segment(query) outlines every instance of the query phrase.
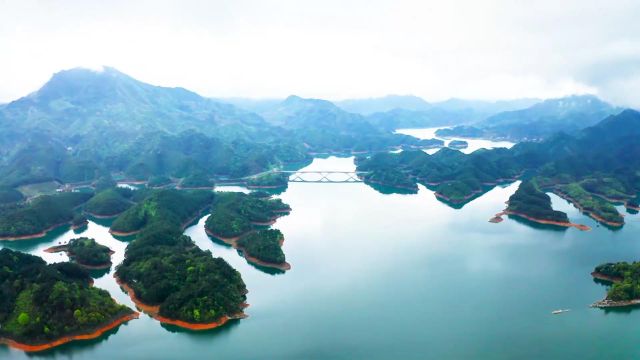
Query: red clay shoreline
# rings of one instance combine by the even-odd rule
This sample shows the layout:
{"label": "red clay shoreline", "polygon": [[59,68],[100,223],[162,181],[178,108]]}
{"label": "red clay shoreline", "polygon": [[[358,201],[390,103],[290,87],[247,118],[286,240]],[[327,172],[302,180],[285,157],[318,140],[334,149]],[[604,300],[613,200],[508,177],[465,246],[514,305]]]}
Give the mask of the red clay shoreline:
{"label": "red clay shoreline", "polygon": [[[249,231],[235,237],[223,237],[214,233],[205,227],[205,232],[209,235],[224,242],[225,243],[242,252],[243,257],[250,263],[261,266],[274,268],[279,270],[286,271],[291,269],[291,265],[285,261],[285,262],[281,264],[268,262],[258,259],[249,255],[243,247],[240,247],[237,243],[238,240],[252,232],[253,231]],[[280,241],[280,247],[284,243],[284,237]]]}
{"label": "red clay shoreline", "polygon": [[606,281],[613,282],[613,283],[622,281],[622,278],[610,276],[595,271],[591,273],[591,275],[592,277],[597,279]]}
{"label": "red clay shoreline", "polygon": [[614,227],[622,227],[624,224],[624,222],[617,222],[609,221],[601,217],[590,210],[586,210],[581,204],[571,197],[557,188],[552,188],[552,192],[558,196],[569,202],[583,213],[597,221],[604,224]]}
{"label": "red clay shoreline", "polygon": [[81,340],[88,340],[98,338],[104,333],[122,324],[139,317],[139,313],[134,311],[132,313],[123,315],[113,320],[101,327],[90,333],[65,336],[49,342],[35,345],[22,343],[11,339],[4,338],[0,338],[0,343],[3,343],[13,348],[28,352],[37,352],[46,350],[72,341]]}
{"label": "red clay shoreline", "polygon": [[[491,219],[489,221],[494,223],[502,221],[502,216],[507,215],[517,216],[518,217],[534,222],[547,225],[554,225],[564,227],[573,227],[578,229],[582,231],[589,231],[592,229],[586,225],[573,223],[569,222],[562,222],[550,220],[535,218],[522,213],[511,211],[506,209],[499,213],[498,213]],[[501,219],[498,221],[497,219]]]}
{"label": "red clay shoreline", "polygon": [[[112,262],[110,261],[107,263],[99,265],[95,265],[85,264],[73,259],[73,262],[82,267],[92,270],[101,270],[110,268],[112,266]],[[58,245],[50,247],[43,251],[49,253],[66,252],[70,259],[74,258],[74,256],[68,249],[68,244],[66,245]],[[110,255],[112,255],[116,252],[110,249],[109,250]]]}
{"label": "red clay shoreline", "polygon": [[[604,308],[618,308],[625,307],[636,306],[640,305],[640,299],[634,299],[623,301],[619,301],[611,300],[606,298],[594,303],[589,307]],[[611,282],[616,283],[622,281],[622,278],[614,277],[599,273],[595,271],[591,273],[592,277],[597,279]]]}
{"label": "red clay shoreline", "polygon": [[[188,219],[180,225],[183,231],[185,228],[199,217],[202,216],[202,212],[207,209],[209,206],[209,204],[201,209],[192,217]],[[109,231],[112,235],[119,236],[129,236],[134,235],[140,232],[142,229],[135,230],[130,232],[123,232],[115,230],[114,230],[110,228]]]}
{"label": "red clay shoreline", "polygon": [[[230,320],[246,318],[248,316],[243,312],[228,316],[227,315],[223,316],[218,320],[210,323],[192,323],[180,320],[167,318],[159,315],[159,305],[150,305],[146,304],[136,297],[134,289],[127,284],[114,274],[114,277],[119,286],[123,289],[140,310],[146,313],[153,318],[163,323],[177,326],[194,331],[207,330],[222,326]],[[247,307],[246,303],[242,306]]]}

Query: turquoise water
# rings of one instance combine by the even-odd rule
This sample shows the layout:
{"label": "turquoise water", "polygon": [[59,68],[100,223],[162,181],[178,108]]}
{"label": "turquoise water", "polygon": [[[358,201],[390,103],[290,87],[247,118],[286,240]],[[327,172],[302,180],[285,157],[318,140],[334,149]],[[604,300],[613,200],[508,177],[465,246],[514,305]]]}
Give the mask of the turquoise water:
{"label": "turquoise water", "polygon": [[[177,358],[216,359],[464,359],[521,359],[562,358],[577,359],[636,358],[640,356],[640,310],[609,312],[587,307],[604,296],[606,288],[594,282],[589,275],[595,265],[607,261],[640,259],[640,215],[626,215],[627,225],[620,231],[608,231],[553,195],[554,207],[567,212],[572,221],[593,226],[593,231],[539,229],[510,219],[495,225],[486,220],[504,208],[504,201],[515,191],[517,184],[496,188],[457,211],[436,200],[432,192],[422,187],[417,195],[383,195],[363,184],[316,184],[292,183],[280,197],[292,206],[293,212],[275,224],[285,234],[284,250],[292,269],[284,274],[268,274],[248,264],[235,250],[212,242],[203,232],[204,217],[185,231],[201,247],[224,259],[241,272],[248,288],[248,318],[208,332],[191,332],[163,325],[145,315],[94,341],[78,342],[32,356],[0,346],[0,358],[47,357],[77,359]],[[42,241],[5,242],[0,245],[40,255],[50,262],[66,260],[65,254],[45,254],[42,249],[79,235],[64,230]],[[108,235],[108,222],[92,223],[80,235],[92,237],[115,250],[114,263],[121,262],[126,244]],[[317,159],[307,169],[354,170],[352,159]],[[97,279],[95,285],[107,289],[117,301],[132,306],[130,299],[117,287],[110,272]],[[551,310],[572,309],[563,315],[551,315]]]}

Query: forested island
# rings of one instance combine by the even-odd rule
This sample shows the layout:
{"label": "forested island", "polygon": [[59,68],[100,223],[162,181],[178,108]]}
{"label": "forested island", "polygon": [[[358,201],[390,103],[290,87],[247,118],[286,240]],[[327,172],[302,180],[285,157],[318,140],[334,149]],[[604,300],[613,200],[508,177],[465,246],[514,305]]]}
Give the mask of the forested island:
{"label": "forested island", "polygon": [[263,226],[268,226],[274,223],[277,218],[288,213],[291,209],[279,199],[266,198],[260,195],[252,195],[236,192],[215,193],[211,214],[205,223],[205,230],[209,235],[226,243],[242,251],[248,261],[257,265],[276,268],[282,270],[289,270],[290,266],[285,260],[285,256],[281,248],[284,238],[280,230],[256,230],[254,225]]}
{"label": "forested island", "polygon": [[588,226],[576,224],[570,222],[566,213],[552,209],[551,198],[543,191],[538,186],[534,179],[529,181],[523,181],[519,186],[515,193],[509,199],[507,208],[502,212],[497,214],[490,222],[501,222],[501,215],[507,215],[514,216],[538,223],[543,224],[566,227],[575,227],[581,230],[589,230]]}
{"label": "forested island", "polygon": [[[364,180],[374,184],[379,183],[404,188],[414,186],[419,183],[434,191],[437,198],[454,207],[463,205],[491,189],[497,184],[517,180],[526,172],[534,179],[539,190],[552,192],[564,198],[590,217],[609,227],[618,228],[624,225],[624,218],[612,204],[618,203],[629,204],[633,208],[633,202],[640,189],[640,146],[637,139],[640,134],[640,113],[632,110],[626,110],[617,115],[608,117],[592,127],[587,128],[574,135],[558,134],[540,142],[526,142],[517,144],[510,149],[482,149],[469,154],[445,148],[431,155],[419,151],[377,154],[357,159],[357,170],[365,172]],[[548,212],[548,208],[540,206],[540,200],[546,202],[543,196],[523,196],[534,194],[529,187],[527,191],[519,193],[515,200],[533,201],[530,207],[521,202],[517,205],[520,209],[535,208],[537,212],[546,208],[547,216],[558,217],[558,214]]]}
{"label": "forested island", "polygon": [[73,261],[84,268],[93,269],[100,269],[109,268],[111,265],[111,256],[114,252],[107,247],[98,243],[92,238],[81,237],[72,239],[65,245],[54,246],[44,251],[54,253],[64,251]]}
{"label": "forested island", "polygon": [[112,233],[116,225],[116,231],[136,232],[137,236],[127,247],[124,261],[118,266],[115,274],[118,281],[140,308],[161,322],[193,330],[210,329],[224,324],[229,320],[243,317],[247,290],[240,274],[220,258],[214,258],[209,251],[204,251],[197,247],[189,237],[182,235],[183,228],[199,215],[212,201],[213,192],[198,190],[191,191],[181,190],[154,190],[147,193],[147,197],[118,217],[112,226]]}
{"label": "forested island", "polygon": [[91,198],[92,194],[79,192],[68,192],[51,195],[40,196],[28,202],[11,203],[7,205],[3,205],[0,212],[0,240],[20,240],[36,238],[45,236],[50,231],[61,226],[71,224],[76,215],[75,208],[81,205]]}
{"label": "forested island", "polygon": [[436,197],[450,204],[463,204],[487,191],[497,183],[515,180],[522,171],[521,167],[515,165],[509,157],[508,150],[504,149],[486,150],[480,150],[468,155],[456,150],[444,148],[432,155],[420,151],[405,151],[398,153],[380,153],[367,158],[359,158],[357,162],[357,170],[364,172],[363,179],[367,182],[416,191],[418,182],[435,191]]}
{"label": "forested island", "polygon": [[236,243],[239,250],[243,251],[244,256],[248,261],[257,265],[276,268],[282,270],[288,270],[292,267],[285,260],[285,256],[282,250],[282,246],[284,237],[280,230],[274,229],[266,229],[262,230],[258,230],[240,238]]}
{"label": "forested island", "polygon": [[41,258],[4,248],[0,250],[0,315],[0,342],[25,351],[42,351],[71,341],[93,339],[129,320],[137,318],[138,314],[125,306],[117,304],[111,297],[107,291],[91,286],[92,280],[86,271],[73,263],[59,263],[47,265]]}
{"label": "forested island", "polygon": [[640,262],[626,263],[628,262],[620,262],[616,263],[608,263],[597,266],[592,273],[593,277],[600,280],[611,283],[611,285],[607,292],[606,298],[593,304],[592,306],[603,308],[633,306],[640,305]]}

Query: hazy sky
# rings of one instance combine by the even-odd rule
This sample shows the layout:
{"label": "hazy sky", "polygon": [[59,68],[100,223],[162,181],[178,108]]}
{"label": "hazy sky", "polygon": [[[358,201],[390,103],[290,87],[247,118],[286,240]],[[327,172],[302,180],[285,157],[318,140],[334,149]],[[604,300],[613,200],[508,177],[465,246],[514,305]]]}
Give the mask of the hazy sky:
{"label": "hazy sky", "polygon": [[527,97],[551,97],[574,93],[593,93],[621,105],[640,106],[640,1],[538,0],[401,1],[297,0],[270,1],[246,0],[181,1],[0,0],[0,102],[10,101],[37,89],[56,71],[78,66],[91,67],[110,65],[143,81],[159,85],[185,87],[207,96],[283,97],[291,94],[332,99],[378,96],[388,94],[415,94],[431,101],[453,97],[489,99]]}

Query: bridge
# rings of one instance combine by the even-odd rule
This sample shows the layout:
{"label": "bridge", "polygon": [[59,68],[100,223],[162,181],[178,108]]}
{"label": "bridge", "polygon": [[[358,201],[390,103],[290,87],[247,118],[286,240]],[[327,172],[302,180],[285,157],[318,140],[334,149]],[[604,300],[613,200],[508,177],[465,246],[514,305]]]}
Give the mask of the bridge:
{"label": "bridge", "polygon": [[289,182],[312,183],[358,183],[363,182],[359,175],[368,173],[369,172],[355,171],[320,171],[322,170],[314,171],[292,171],[278,170],[273,172],[289,175]]}
{"label": "bridge", "polygon": [[289,182],[306,183],[360,183],[364,181],[359,176],[370,173],[369,172],[361,171],[343,171],[321,170],[317,170],[313,171],[309,170],[302,171],[298,170],[287,170],[273,169],[245,177],[237,180],[244,181],[254,179],[270,174],[286,174],[289,178]]}

